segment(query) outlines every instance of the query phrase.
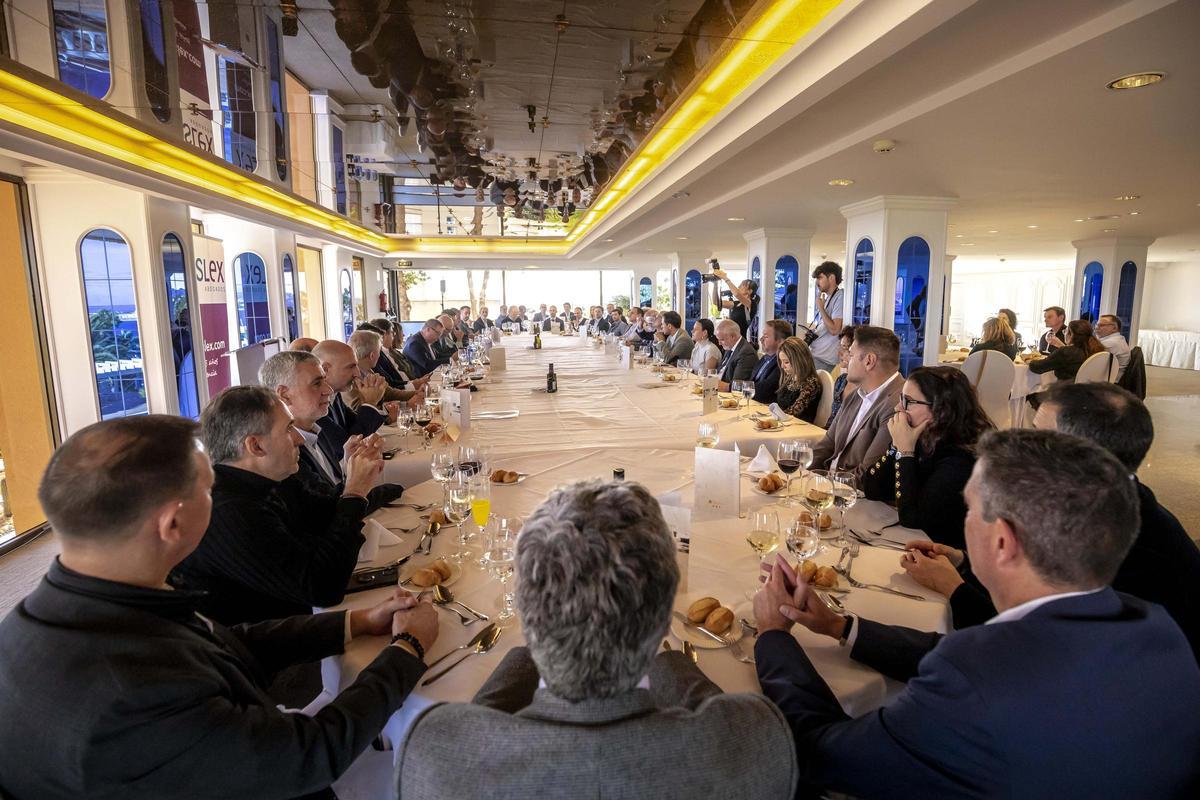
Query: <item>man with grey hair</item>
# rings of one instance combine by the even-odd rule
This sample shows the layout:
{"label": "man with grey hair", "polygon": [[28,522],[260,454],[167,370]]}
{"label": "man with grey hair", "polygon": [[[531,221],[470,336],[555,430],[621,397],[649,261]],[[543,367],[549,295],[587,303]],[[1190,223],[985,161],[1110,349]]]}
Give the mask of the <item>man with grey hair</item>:
{"label": "man with grey hair", "polygon": [[[1011,430],[986,434],[978,443],[978,460],[964,493],[967,502],[966,543],[972,567],[1001,612],[987,623],[942,636],[835,614],[781,558],[753,603],[760,633],[754,649],[762,691],[780,706],[792,726],[804,782],[814,788],[857,796],[962,797],[1194,797],[1200,785],[1200,668],[1183,633],[1162,607],[1114,591],[1109,585],[1131,546],[1138,527],[1138,498],[1127,467],[1096,444],[1048,430]],[[878,713],[850,720],[789,630],[794,621],[841,642],[853,658],[907,683],[905,690]]]}
{"label": "man with grey hair", "polygon": [[311,613],[313,607],[334,606],[341,601],[364,539],[361,530],[368,507],[367,496],[383,467],[378,448],[361,447],[348,457],[341,497],[310,496],[287,483],[297,470],[301,438],[296,431],[291,414],[272,390],[255,385],[228,388],[210,402],[201,415],[202,436],[213,466],[212,515],[203,541],[172,573],[173,581],[179,586],[208,592],[201,605],[207,615],[227,625]]}
{"label": "man with grey hair", "polygon": [[[414,389],[398,389],[391,386],[385,376],[376,371],[376,367],[381,357],[383,338],[377,331],[360,328],[352,333],[348,342],[353,351],[358,367],[358,379],[350,384],[342,393],[342,399],[351,409],[356,410],[364,403],[375,406],[395,402],[407,403],[411,407],[423,400],[423,395]],[[370,403],[360,387],[369,384],[381,387],[383,391],[380,400]]]}
{"label": "man with grey hair", "polygon": [[[396,772],[400,798],[488,797],[494,800],[522,800],[526,798],[625,797],[690,800],[695,797],[791,798],[797,780],[792,742],[780,712],[760,695],[724,694],[680,651],[656,653],[668,629],[679,576],[673,540],[656,500],[636,483],[591,481],[557,489],[528,519],[515,545],[516,601],[528,646],[511,649],[471,703],[436,705],[418,717],[396,757]],[[453,753],[471,752],[473,769],[457,769]]]}
{"label": "man with grey hair", "polygon": [[427,320],[419,331],[410,335],[404,345],[403,352],[421,378],[433,372],[439,366],[449,362],[449,357],[443,358],[436,353],[433,346],[442,337],[443,323],[439,318],[432,318]]}
{"label": "man with grey hair", "polygon": [[718,387],[722,391],[730,391],[733,381],[740,380],[750,380],[757,366],[759,359],[754,346],[746,339],[742,335],[740,326],[733,320],[726,318],[719,321],[716,326],[717,338],[725,354],[718,365],[719,381]]}

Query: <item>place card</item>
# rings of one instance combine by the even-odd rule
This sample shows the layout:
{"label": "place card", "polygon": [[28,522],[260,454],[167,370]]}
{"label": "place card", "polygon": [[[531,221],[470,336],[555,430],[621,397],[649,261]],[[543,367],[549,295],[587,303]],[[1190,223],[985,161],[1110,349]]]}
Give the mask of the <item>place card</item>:
{"label": "place card", "polygon": [[681,506],[664,504],[660,503],[661,511],[675,541],[677,563],[679,567],[680,577],[679,592],[687,592],[688,556],[690,551],[691,531],[691,510]]}
{"label": "place card", "polygon": [[470,429],[470,389],[442,389],[439,394],[440,409],[443,421],[448,424],[457,425],[462,432]]}
{"label": "place card", "polygon": [[628,345],[620,344],[619,359],[620,366],[623,368],[631,369],[633,364],[632,350]]}
{"label": "place card", "polygon": [[711,375],[702,379],[701,385],[703,390],[702,399],[703,406],[701,414],[706,415],[714,413],[719,410],[719,399],[718,392],[719,376],[715,375]]}
{"label": "place card", "polygon": [[490,363],[491,372],[506,371],[506,349],[503,347],[492,347],[488,353]]}
{"label": "place card", "polygon": [[694,518],[706,519],[736,517],[740,516],[740,453],[736,447],[731,451],[712,448],[695,448],[694,475]]}

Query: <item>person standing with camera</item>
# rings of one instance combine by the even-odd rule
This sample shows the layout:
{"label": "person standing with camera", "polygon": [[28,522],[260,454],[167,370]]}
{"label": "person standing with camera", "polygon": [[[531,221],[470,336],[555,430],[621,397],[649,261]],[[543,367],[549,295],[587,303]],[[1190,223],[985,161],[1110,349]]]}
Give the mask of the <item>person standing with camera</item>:
{"label": "person standing with camera", "polygon": [[[712,268],[711,276],[724,281],[729,288],[733,299],[722,299],[719,303],[720,307],[729,310],[729,319],[738,324],[742,337],[747,339],[756,349],[758,345],[759,323],[757,315],[759,301],[757,281],[747,279],[736,285],[731,281],[726,272],[720,269],[719,261],[710,258],[709,263]],[[709,276],[704,276],[703,280]]]}
{"label": "person standing with camera", "polygon": [[812,273],[817,289],[814,301],[816,313],[811,324],[806,327],[805,340],[811,351],[816,369],[831,372],[839,359],[839,336],[843,326],[843,314],[842,267],[835,262],[826,261],[815,268]]}

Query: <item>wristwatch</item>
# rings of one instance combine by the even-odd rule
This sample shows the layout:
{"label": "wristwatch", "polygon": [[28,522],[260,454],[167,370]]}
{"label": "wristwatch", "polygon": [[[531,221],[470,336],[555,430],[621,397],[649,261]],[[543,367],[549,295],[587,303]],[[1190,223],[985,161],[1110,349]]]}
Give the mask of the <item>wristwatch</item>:
{"label": "wristwatch", "polygon": [[846,615],[845,621],[839,641],[839,646],[845,646],[853,628],[855,617],[852,615]]}

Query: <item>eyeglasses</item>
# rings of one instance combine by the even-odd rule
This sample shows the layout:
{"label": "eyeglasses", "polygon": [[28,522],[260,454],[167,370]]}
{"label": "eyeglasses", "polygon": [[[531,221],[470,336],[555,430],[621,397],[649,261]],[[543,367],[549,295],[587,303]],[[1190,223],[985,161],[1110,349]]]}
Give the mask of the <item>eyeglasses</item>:
{"label": "eyeglasses", "polygon": [[904,394],[901,394],[901,405],[902,409],[907,411],[911,405],[921,405],[931,407],[933,403],[921,400],[917,400]]}

